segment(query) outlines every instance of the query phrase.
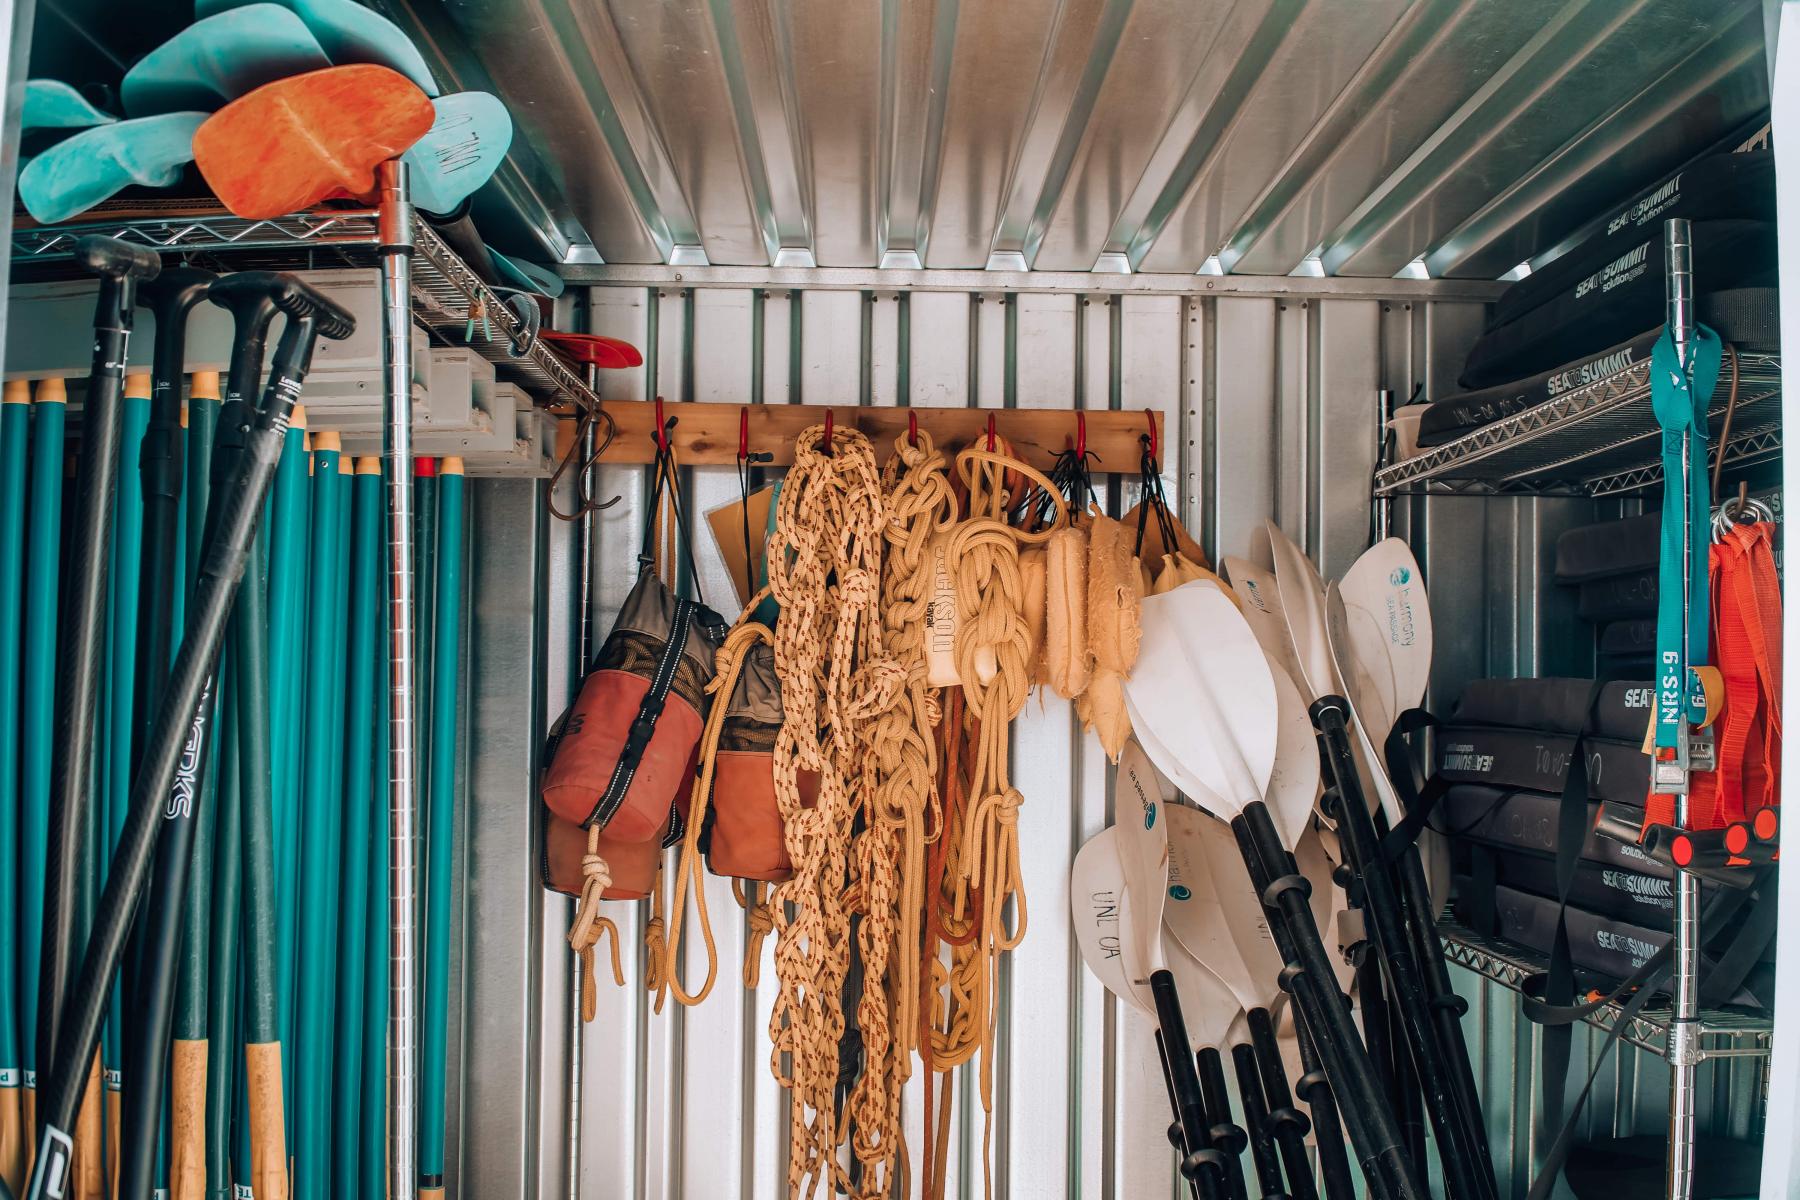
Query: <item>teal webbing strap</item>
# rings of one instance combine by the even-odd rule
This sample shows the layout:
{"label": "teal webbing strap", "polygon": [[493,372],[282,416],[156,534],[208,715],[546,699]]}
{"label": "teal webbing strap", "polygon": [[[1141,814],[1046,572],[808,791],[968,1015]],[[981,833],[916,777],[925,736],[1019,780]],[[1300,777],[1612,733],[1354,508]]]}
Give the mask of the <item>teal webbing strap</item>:
{"label": "teal webbing strap", "polygon": [[[1718,335],[1705,325],[1696,325],[1684,371],[1670,332],[1666,328],[1652,350],[1651,377],[1653,411],[1662,430],[1663,498],[1656,643],[1658,696],[1654,743],[1660,750],[1680,747],[1686,725],[1702,718],[1692,710],[1696,689],[1690,688],[1690,667],[1704,664],[1708,642],[1707,550],[1710,526],[1710,501],[1707,485],[1708,406],[1719,375],[1722,349]],[[1685,580],[1681,537],[1685,529],[1688,543]],[[1687,622],[1683,629],[1682,597],[1686,596]],[[1685,491],[1680,485],[1685,465],[1688,481]]]}

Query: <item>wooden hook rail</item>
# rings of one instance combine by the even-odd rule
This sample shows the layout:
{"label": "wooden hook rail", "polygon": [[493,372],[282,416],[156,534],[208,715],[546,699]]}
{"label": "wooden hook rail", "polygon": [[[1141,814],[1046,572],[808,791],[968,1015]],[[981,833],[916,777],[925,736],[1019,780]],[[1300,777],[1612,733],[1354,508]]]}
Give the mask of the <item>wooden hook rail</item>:
{"label": "wooden hook rail", "polygon": [[[1159,443],[1162,439],[1162,413],[1153,411],[1082,411],[1037,409],[915,408],[805,405],[744,405],[694,402],[608,401],[604,407],[617,423],[617,433],[601,460],[616,463],[649,463],[654,461],[657,414],[677,420],[669,438],[682,465],[730,465],[737,462],[740,446],[773,455],[772,466],[792,465],[795,441],[804,429],[824,424],[829,411],[837,428],[860,430],[875,442],[878,457],[885,459],[896,439],[908,433],[914,421],[942,448],[956,451],[985,437],[990,427],[1027,462],[1045,472],[1084,433],[1092,473],[1136,473],[1140,466],[1144,437],[1152,428]],[[563,421],[558,446],[573,436],[573,421]]]}

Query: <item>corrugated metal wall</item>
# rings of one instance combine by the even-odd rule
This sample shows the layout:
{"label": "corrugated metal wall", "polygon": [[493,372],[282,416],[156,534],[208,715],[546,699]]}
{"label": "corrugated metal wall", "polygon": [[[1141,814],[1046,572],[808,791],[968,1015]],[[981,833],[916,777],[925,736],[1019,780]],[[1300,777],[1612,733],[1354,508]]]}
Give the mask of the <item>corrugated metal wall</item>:
{"label": "corrugated metal wall", "polygon": [[[726,290],[594,288],[587,298],[589,327],[645,347],[645,367],[603,376],[603,396],[734,402],[1162,410],[1168,426],[1165,485],[1210,555],[1241,552],[1250,528],[1270,513],[1335,575],[1367,544],[1377,389],[1443,394],[1483,316],[1480,304],[1346,299]],[[476,765],[473,787],[469,1048],[461,1195],[563,1195],[569,905],[537,894],[524,850],[531,741],[516,729],[534,688],[553,717],[571,688],[571,530],[543,518],[537,485],[486,483],[478,512]],[[1004,967],[993,1140],[996,1196],[1145,1198],[1175,1195],[1166,1106],[1148,1022],[1116,1004],[1083,968],[1068,923],[1067,871],[1075,848],[1110,821],[1109,770],[1097,745],[1056,698],[1031,701],[1014,728],[1015,781],[1027,797],[1019,832],[1031,931]],[[723,978],[701,1007],[650,1013],[643,988],[642,907],[614,906],[625,930],[627,990],[602,983],[599,1016],[583,1033],[581,1196],[771,1198],[784,1193],[786,1108],[766,1061],[774,975],[767,946],[759,990],[738,985],[747,932],[726,880],[706,880]],[[1442,500],[1401,504],[1396,524],[1417,533],[1437,612],[1440,692],[1482,671],[1581,668],[1591,651],[1547,589],[1549,535],[1594,513],[1589,502]],[[1524,1194],[1537,1038],[1510,995],[1465,975],[1495,1143]],[[643,468],[604,467],[601,492],[624,499],[599,517],[597,624],[604,629],[632,580],[646,488]],[[1662,1065],[1632,1052],[1612,1063],[1593,1113],[1596,1130],[1656,1129],[1665,1102]],[[962,1088],[951,1167],[956,1196],[981,1196],[981,1112],[972,1086]],[[1711,1116],[1740,1129],[1754,1119],[1757,1072],[1742,1066],[1715,1070]],[[696,547],[701,587],[721,612],[733,607],[717,553],[704,533]],[[736,498],[732,468],[691,470],[696,510]],[[1115,512],[1136,501],[1129,475],[1106,490]],[[912,1144],[918,1145],[919,1081],[906,1101]],[[704,967],[694,941],[684,968],[692,981]],[[500,639],[484,668],[482,637]]]}

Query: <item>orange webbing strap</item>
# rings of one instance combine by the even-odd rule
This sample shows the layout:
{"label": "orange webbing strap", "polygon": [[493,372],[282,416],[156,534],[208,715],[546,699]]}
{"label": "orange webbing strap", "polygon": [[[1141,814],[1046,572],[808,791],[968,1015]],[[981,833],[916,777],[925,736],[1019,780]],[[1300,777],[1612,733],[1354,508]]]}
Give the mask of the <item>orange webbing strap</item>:
{"label": "orange webbing strap", "polygon": [[[1782,607],[1773,554],[1774,525],[1758,522],[1731,525],[1710,549],[1712,628],[1712,658],[1723,678],[1724,704],[1715,726],[1718,770],[1692,776],[1688,829],[1715,829],[1744,820],[1779,801],[1781,646]],[[1673,797],[1652,793],[1645,808],[1646,825],[1673,823]]]}

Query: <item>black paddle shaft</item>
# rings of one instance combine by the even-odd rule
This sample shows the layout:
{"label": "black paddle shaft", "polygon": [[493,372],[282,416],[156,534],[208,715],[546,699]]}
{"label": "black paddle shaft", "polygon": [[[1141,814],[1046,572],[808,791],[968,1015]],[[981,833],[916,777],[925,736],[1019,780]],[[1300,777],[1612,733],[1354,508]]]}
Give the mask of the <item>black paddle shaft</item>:
{"label": "black paddle shaft", "polygon": [[[140,620],[135,709],[138,715],[132,761],[135,768],[144,753],[156,707],[169,676],[174,594],[185,574],[176,556],[184,461],[181,418],[187,324],[192,309],[204,300],[215,275],[198,269],[177,266],[140,290],[140,302],[154,314],[156,339],[150,412],[139,465],[144,501],[144,546],[139,594]],[[134,926],[128,961],[137,980],[124,1031],[125,1078],[132,1081],[122,1097],[120,1196],[148,1200],[154,1186],[157,1138],[167,1064],[173,992],[157,975],[172,975],[180,944],[180,907],[155,900],[183,893],[192,840],[191,806],[203,771],[206,739],[191,732],[180,761],[166,827],[159,843],[153,880]]]}
{"label": "black paddle shaft", "polygon": [[1334,1096],[1306,1022],[1297,1018],[1296,1026],[1304,1073],[1295,1085],[1295,1092],[1309,1107],[1318,1150],[1319,1174],[1327,1200],[1355,1200],[1355,1189]]}
{"label": "black paddle shaft", "polygon": [[1318,1200],[1306,1139],[1311,1123],[1294,1106],[1271,1017],[1266,1008],[1248,1009],[1247,1016],[1253,1046],[1262,1075],[1269,1122],[1283,1161],[1290,1194],[1297,1200]]}
{"label": "black paddle shaft", "polygon": [[1310,1025],[1334,1089],[1343,1099],[1342,1110],[1371,1195],[1386,1200],[1427,1200],[1429,1194],[1404,1149],[1400,1134],[1331,966],[1310,905],[1310,885],[1286,849],[1264,803],[1252,801],[1231,823],[1243,858],[1270,919],[1270,928],[1286,963],[1280,985],[1293,996],[1302,1017]]}
{"label": "black paddle shaft", "polygon": [[1336,810],[1343,850],[1363,895],[1365,916],[1388,983],[1390,1002],[1399,1015],[1439,1149],[1439,1157],[1451,1195],[1460,1200],[1493,1200],[1498,1190],[1490,1173],[1485,1172],[1475,1130],[1458,1106],[1445,1050],[1433,1021],[1430,1002],[1412,938],[1406,932],[1403,913],[1386,867],[1350,745],[1348,704],[1340,697],[1324,696],[1308,710],[1318,735],[1327,772],[1326,811]]}
{"label": "black paddle shaft", "polygon": [[231,486],[215,499],[222,512],[193,593],[184,636],[143,762],[134,779],[125,826],[115,850],[68,1017],[61,1028],[47,1088],[40,1092],[36,1159],[26,1194],[29,1200],[46,1200],[62,1193],[70,1171],[73,1146],[70,1135],[89,1062],[97,1045],[111,980],[118,967],[131,918],[142,893],[177,765],[210,681],[227,620],[279,455],[279,447],[305,377],[317,335],[342,339],[355,330],[352,316],[290,276],[276,294],[277,305],[290,316],[276,353],[274,374],[252,432],[249,452],[240,457]]}
{"label": "black paddle shaft", "polygon": [[57,709],[47,841],[42,950],[38,990],[37,1062],[48,1063],[56,1041],[74,948],[77,889],[85,854],[93,757],[91,751],[103,663],[103,633],[114,488],[121,433],[120,405],[138,284],[155,278],[162,264],[156,252],[103,236],[86,236],[76,242],[75,260],[100,280],[95,312],[92,366],[82,411],[82,444],[70,541],[72,548],[58,650]]}
{"label": "black paddle shaft", "polygon": [[1283,1185],[1280,1161],[1268,1119],[1260,1072],[1253,1047],[1246,1042],[1231,1048],[1252,1158],[1262,1200],[1288,1200]]}
{"label": "black paddle shaft", "polygon": [[1185,1049],[1189,1044],[1178,993],[1172,974],[1164,969],[1151,972],[1149,981],[1156,1007],[1164,1060],[1176,1105],[1187,1152],[1180,1165],[1181,1175],[1195,1184],[1201,1197],[1224,1199],[1225,1157],[1212,1145],[1201,1086],[1194,1061]]}
{"label": "black paddle shaft", "polygon": [[1247,1200],[1241,1157],[1247,1143],[1246,1131],[1233,1121],[1221,1054],[1216,1047],[1202,1047],[1196,1054],[1196,1066],[1199,1074],[1212,1143],[1225,1157],[1227,1194],[1235,1200]]}

